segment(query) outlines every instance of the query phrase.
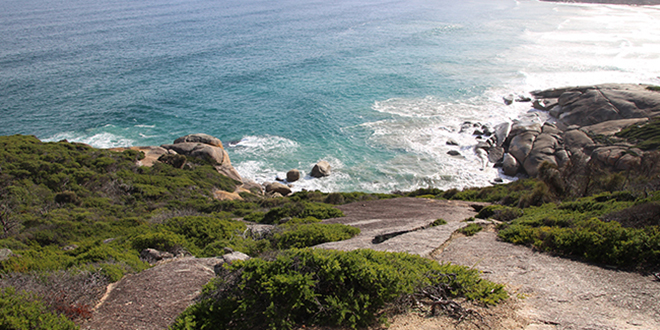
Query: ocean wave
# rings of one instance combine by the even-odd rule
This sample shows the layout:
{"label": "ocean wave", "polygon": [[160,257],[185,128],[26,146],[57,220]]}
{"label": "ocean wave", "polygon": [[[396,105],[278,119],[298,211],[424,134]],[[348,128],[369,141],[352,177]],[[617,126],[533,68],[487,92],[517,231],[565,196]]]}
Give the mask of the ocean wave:
{"label": "ocean wave", "polygon": [[74,132],[63,132],[44,139],[43,140],[47,142],[52,142],[64,140],[71,142],[78,142],[87,144],[93,147],[106,149],[107,148],[126,147],[135,145],[135,140],[134,140],[106,132],[97,133],[92,135]]}
{"label": "ocean wave", "polygon": [[287,154],[291,154],[300,148],[299,144],[292,140],[283,137],[267,135],[262,136],[244,136],[241,140],[227,143],[227,146],[232,152],[241,155],[256,155],[263,156],[268,153]]}

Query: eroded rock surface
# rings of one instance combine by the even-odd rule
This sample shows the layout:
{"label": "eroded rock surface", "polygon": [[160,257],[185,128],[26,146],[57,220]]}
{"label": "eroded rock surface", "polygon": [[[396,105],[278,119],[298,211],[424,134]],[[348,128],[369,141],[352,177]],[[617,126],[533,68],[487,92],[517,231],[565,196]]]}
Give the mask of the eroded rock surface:
{"label": "eroded rock surface", "polygon": [[519,312],[533,323],[525,329],[660,329],[660,311],[657,304],[660,299],[660,282],[654,280],[652,276],[644,276],[640,274],[604,268],[535,251],[523,246],[498,241],[493,230],[480,232],[471,237],[460,236],[449,242],[445,248],[434,255],[435,260],[475,267],[483,271],[482,276],[492,281],[505,284],[511,294],[523,297],[523,307]]}
{"label": "eroded rock surface", "polygon": [[[561,167],[569,163],[570,159],[577,159],[581,162],[590,160],[615,171],[629,170],[642,163],[645,153],[634,149],[624,143],[613,144],[603,144],[603,141],[614,141],[621,140],[613,136],[626,127],[633,125],[640,125],[655,117],[660,116],[660,93],[657,88],[646,85],[622,84],[606,84],[606,85],[570,87],[531,92],[534,97],[533,107],[542,110],[548,110],[552,120],[543,124],[528,118],[496,126],[494,137],[488,141],[488,145],[502,146],[505,152],[489,153],[489,161],[502,165],[504,174],[511,176],[521,172],[536,177],[540,165],[545,162]],[[600,141],[597,137],[606,137]],[[489,151],[493,149],[483,148]]]}

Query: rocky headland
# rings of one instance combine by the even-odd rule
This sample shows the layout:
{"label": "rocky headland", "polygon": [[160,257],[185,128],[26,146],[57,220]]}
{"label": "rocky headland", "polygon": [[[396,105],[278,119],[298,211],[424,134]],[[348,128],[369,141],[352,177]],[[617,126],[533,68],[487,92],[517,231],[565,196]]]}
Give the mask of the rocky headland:
{"label": "rocky headland", "polygon": [[[559,168],[572,164],[580,166],[591,164],[617,171],[629,170],[641,165],[648,154],[625,139],[617,137],[617,133],[630,125],[641,125],[660,115],[660,92],[657,87],[648,85],[622,84],[606,84],[602,85],[560,88],[530,92],[534,99],[518,98],[518,102],[531,102],[530,112],[517,120],[503,123],[495,127],[489,139],[476,145],[476,152],[486,152],[490,161],[501,167],[504,175],[511,176],[520,175],[537,176],[541,164],[547,162]],[[536,112],[542,112],[544,116],[538,116]],[[505,103],[511,103],[509,99],[505,98]]]}
{"label": "rocky headland", "polygon": [[[187,162],[186,157],[200,158],[212,163],[219,173],[235,181],[238,185],[234,192],[228,192],[220,190],[215,191],[215,198],[219,200],[241,200],[240,192],[246,192],[259,195],[265,194],[271,197],[283,197],[292,193],[291,187],[293,182],[297,181],[302,177],[299,170],[293,169],[288,172],[286,179],[275,178],[275,182],[267,182],[261,185],[242,177],[232,165],[229,157],[220,139],[203,133],[195,133],[178,138],[171,144],[164,144],[160,146],[135,146],[123,148],[113,148],[109,150],[120,152],[126,150],[135,150],[143,153],[144,157],[138,161],[138,165],[151,167],[156,162],[166,163],[178,168],[184,168]],[[311,178],[322,178],[331,174],[331,165],[327,162],[322,160],[313,166],[309,174]]]}

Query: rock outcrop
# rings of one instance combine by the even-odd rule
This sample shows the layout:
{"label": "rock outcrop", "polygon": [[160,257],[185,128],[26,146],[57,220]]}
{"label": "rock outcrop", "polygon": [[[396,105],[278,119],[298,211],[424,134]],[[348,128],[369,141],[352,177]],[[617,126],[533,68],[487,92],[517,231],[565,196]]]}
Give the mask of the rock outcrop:
{"label": "rock outcrop", "polygon": [[159,146],[138,146],[123,148],[113,148],[109,150],[121,152],[128,149],[143,152],[145,157],[137,162],[139,166],[151,166],[159,162],[168,164],[174,167],[181,168],[185,166],[187,161],[186,157],[194,157],[203,159],[213,164],[217,171],[241,184],[234,193],[217,191],[214,194],[216,199],[225,200],[232,200],[243,199],[237,194],[241,192],[247,192],[259,194],[263,193],[262,187],[254,182],[248,180],[244,180],[232,165],[226,150],[223,148],[221,140],[210,135],[197,133],[199,134],[192,134],[177,138],[172,144],[166,144]]}
{"label": "rock outcrop", "polygon": [[331,174],[331,168],[330,164],[326,161],[320,161],[314,166],[310,174],[312,177],[319,178],[323,177],[328,176]]}
{"label": "rock outcrop", "polygon": [[637,118],[650,118],[660,115],[660,94],[648,85],[620,84],[608,84],[604,85],[572,87],[532,92],[532,95],[538,99],[559,98],[558,111],[553,112],[557,119],[558,127],[565,129],[572,125],[588,126],[614,120]]}
{"label": "rock outcrop", "polygon": [[273,182],[267,184],[265,189],[267,194],[279,193],[282,196],[286,196],[292,193],[292,190],[287,186],[281,183],[277,182]]}
{"label": "rock outcrop", "polygon": [[241,182],[243,181],[240,175],[231,164],[228,154],[224,149],[220,140],[209,135],[203,134],[190,134],[175,140],[173,144],[169,144],[161,145],[161,147],[169,151],[186,156],[201,158],[211,162],[220,173],[236,181]]}
{"label": "rock outcrop", "polygon": [[140,258],[145,261],[152,264],[161,260],[174,258],[174,255],[172,253],[161,251],[152,248],[148,248],[143,250],[140,254]]}
{"label": "rock outcrop", "polygon": [[2,248],[4,249],[0,249],[0,261],[4,261],[15,255],[11,250],[7,248]]}
{"label": "rock outcrop", "polygon": [[221,275],[223,272],[223,266],[226,262],[230,264],[235,261],[240,260],[247,260],[251,258],[247,255],[241,252],[232,251],[232,252],[227,253],[222,256],[217,258],[218,259],[218,263],[214,266],[214,273],[217,275]]}
{"label": "rock outcrop", "polygon": [[288,171],[286,175],[288,183],[289,182],[294,182],[299,180],[301,176],[300,171],[296,169],[291,169],[293,170]]}
{"label": "rock outcrop", "polygon": [[[522,172],[536,177],[540,165],[545,161],[560,167],[569,163],[573,157],[589,160],[595,164],[618,171],[632,169],[640,165],[645,153],[613,136],[629,125],[640,125],[655,117],[660,116],[660,92],[657,87],[645,85],[621,84],[609,84],[593,86],[571,87],[531,92],[535,99],[532,104],[535,109],[548,111],[551,119],[543,124],[525,119],[511,123],[504,123],[495,127],[493,135],[484,146],[482,142],[477,146],[488,152],[490,161],[502,166],[502,170],[505,175],[512,176]],[[601,144],[594,140],[607,141]]]}

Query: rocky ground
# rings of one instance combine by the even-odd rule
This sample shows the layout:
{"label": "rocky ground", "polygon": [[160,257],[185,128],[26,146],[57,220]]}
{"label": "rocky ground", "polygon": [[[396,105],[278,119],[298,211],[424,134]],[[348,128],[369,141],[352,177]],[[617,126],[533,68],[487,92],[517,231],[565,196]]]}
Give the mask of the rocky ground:
{"label": "rocky ground", "polygon": [[81,329],[110,330],[137,330],[166,329],[182,311],[190,305],[195,297],[201,292],[202,286],[215,276],[213,266],[220,261],[215,258],[199,258],[188,257],[159,264],[138,274],[125,276],[122,280],[109,286],[105,295],[97,306],[91,318],[81,324]]}
{"label": "rocky ground", "polygon": [[[487,229],[469,238],[454,231],[468,224],[463,220],[476,214],[468,202],[464,202],[406,198],[361,202],[340,206],[347,217],[326,220],[326,222],[351,224],[362,228],[362,234],[348,241],[324,244],[318,247],[348,250],[359,248],[370,248],[379,250],[412,252],[441,261],[465,265],[482,270],[486,279],[505,284],[512,296],[509,301],[496,307],[466,306],[479,312],[482,318],[475,318],[458,323],[446,317],[432,318],[414,313],[397,316],[392,319],[390,329],[631,329],[660,329],[660,282],[649,276],[596,266],[532,251],[528,248],[498,241],[491,225],[484,223]],[[90,320],[83,324],[83,329],[165,329],[199,292],[203,284],[213,277],[213,265],[219,261],[215,258],[199,259],[185,258],[162,264],[136,275],[128,276],[117,283],[98,307]],[[428,228],[429,224],[439,218],[445,219],[448,224]],[[390,232],[399,234],[390,237]]]}

